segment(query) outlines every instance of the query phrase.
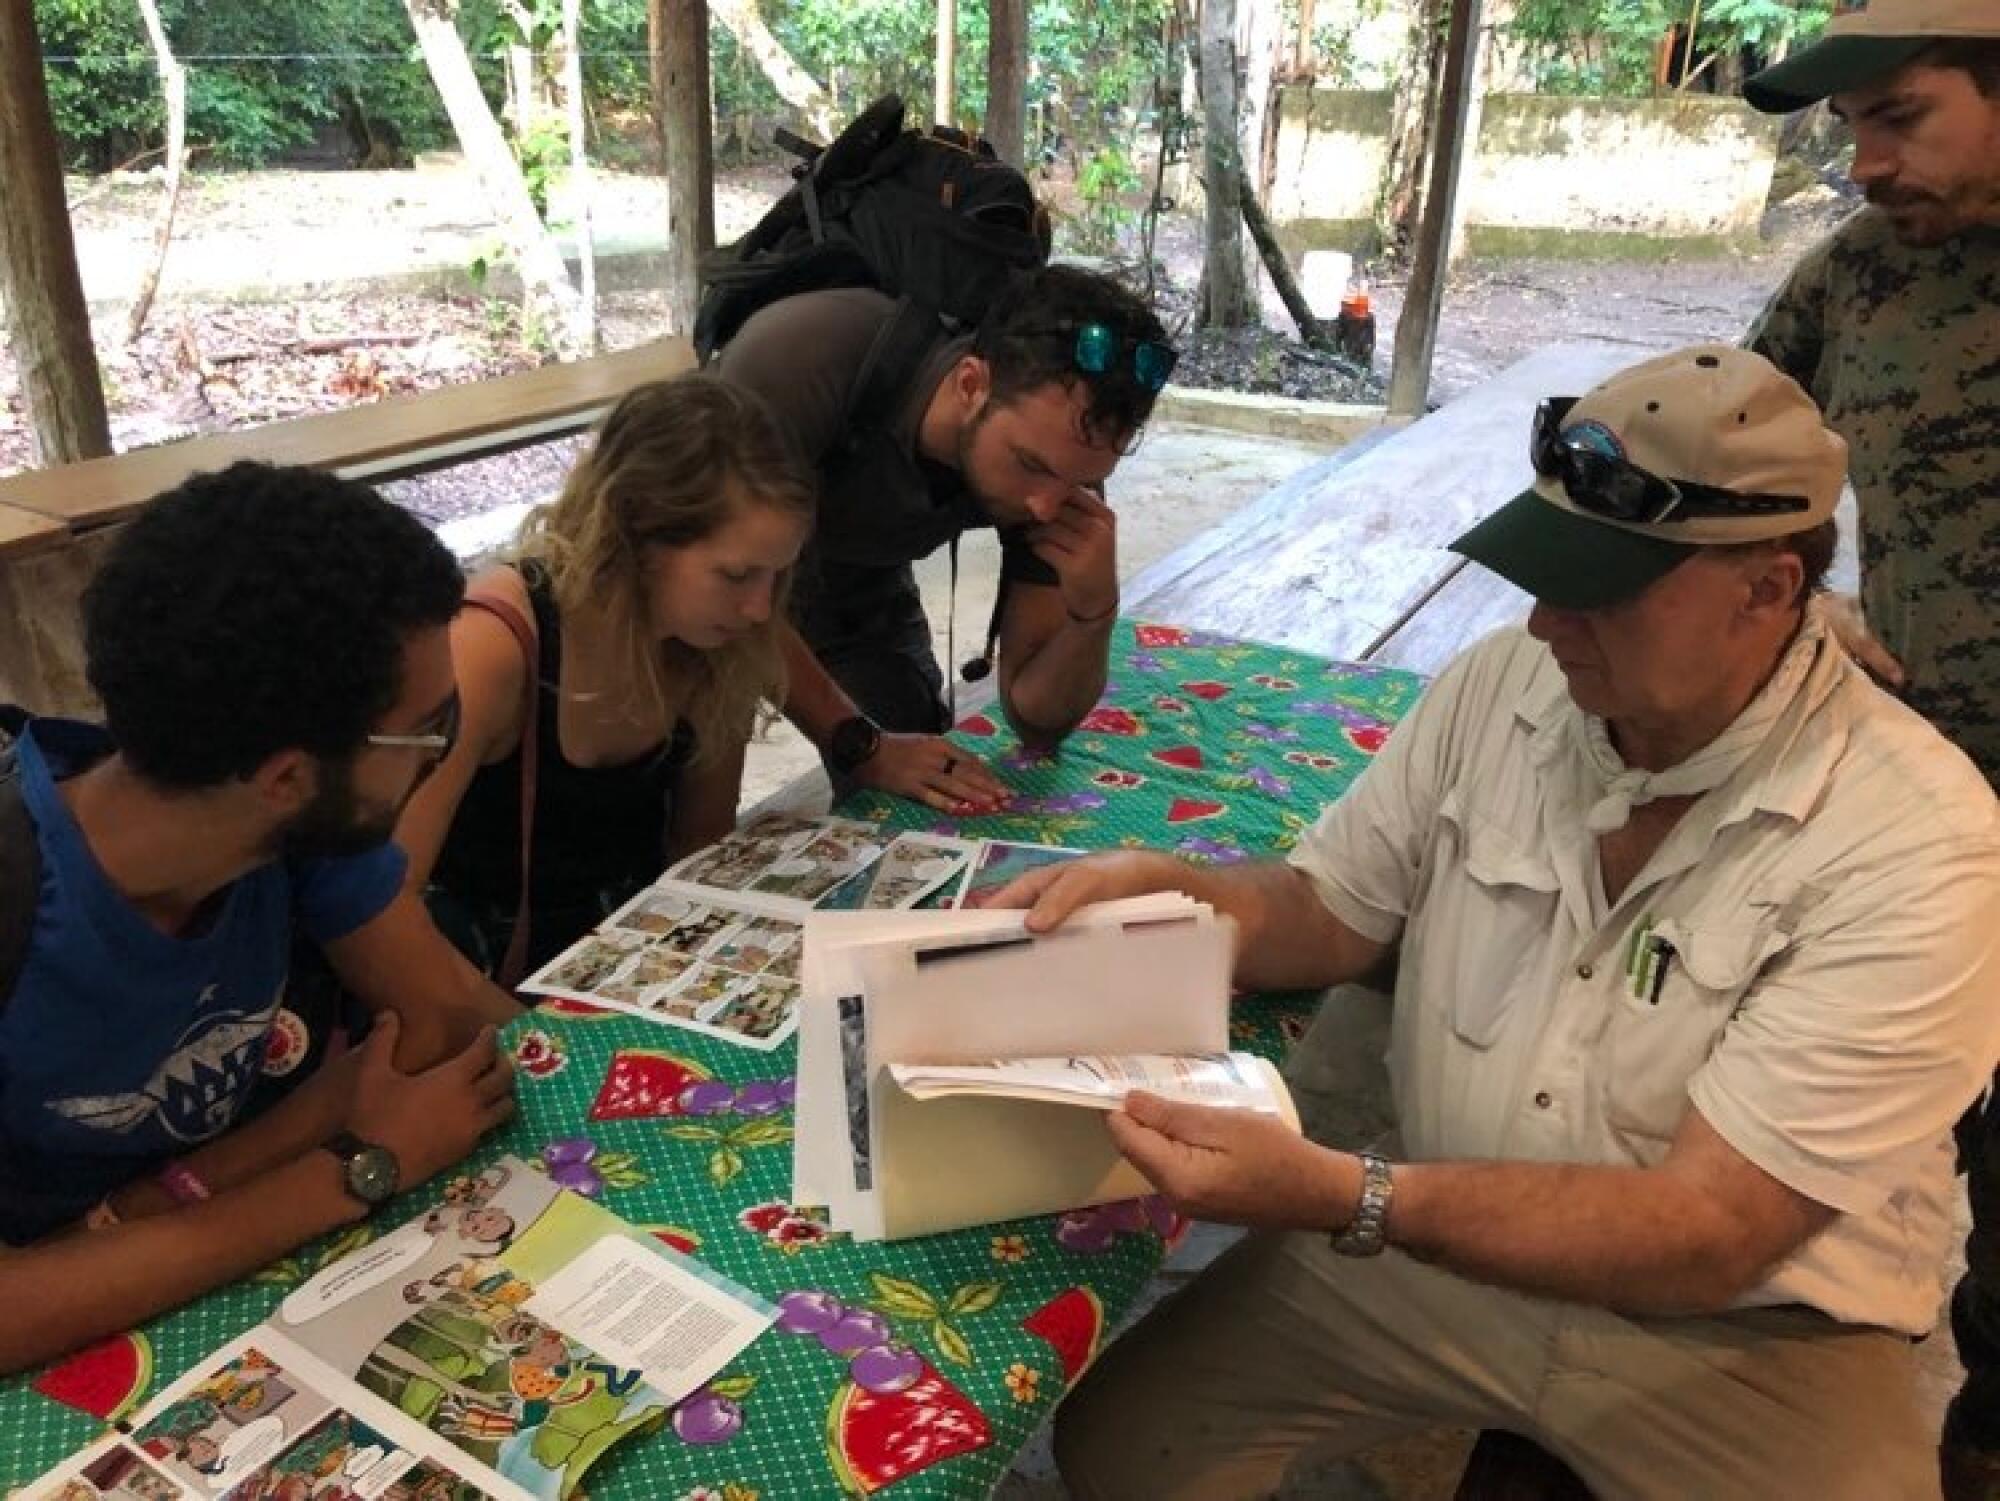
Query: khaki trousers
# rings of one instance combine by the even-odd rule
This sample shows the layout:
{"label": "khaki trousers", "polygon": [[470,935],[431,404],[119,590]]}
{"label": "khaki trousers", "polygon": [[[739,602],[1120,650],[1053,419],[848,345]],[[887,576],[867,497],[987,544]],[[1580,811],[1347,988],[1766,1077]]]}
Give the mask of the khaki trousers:
{"label": "khaki trousers", "polygon": [[1056,1459],[1076,1501],[1228,1501],[1269,1496],[1295,1459],[1351,1454],[1404,1431],[1440,1427],[1503,1428],[1528,1436],[1565,1460],[1603,1501],[1726,1501],[1798,1497],[1816,1501],[1933,1501],[1940,1495],[1934,1434],[1916,1402],[1914,1352],[1901,1335],[1838,1325],[1807,1309],[1766,1309],[1703,1318],[1636,1319],[1486,1288],[1391,1252],[1369,1261],[1335,1257],[1322,1236],[1253,1233],[1113,1344],[1057,1413]]}

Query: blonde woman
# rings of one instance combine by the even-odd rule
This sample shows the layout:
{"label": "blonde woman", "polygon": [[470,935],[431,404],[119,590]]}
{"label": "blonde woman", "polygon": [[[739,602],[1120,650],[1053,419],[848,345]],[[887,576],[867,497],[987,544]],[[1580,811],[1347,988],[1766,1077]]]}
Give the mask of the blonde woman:
{"label": "blonde woman", "polygon": [[508,985],[589,929],[615,904],[654,878],[667,862],[724,834],[734,823],[745,746],[763,702],[782,702],[784,682],[777,638],[793,567],[810,529],[813,493],[756,399],[699,373],[634,389],[614,408],[556,500],[530,516],[511,561],[477,575],[451,632],[461,711],[455,744],[407,805],[397,829],[415,885],[427,885],[440,924]]}

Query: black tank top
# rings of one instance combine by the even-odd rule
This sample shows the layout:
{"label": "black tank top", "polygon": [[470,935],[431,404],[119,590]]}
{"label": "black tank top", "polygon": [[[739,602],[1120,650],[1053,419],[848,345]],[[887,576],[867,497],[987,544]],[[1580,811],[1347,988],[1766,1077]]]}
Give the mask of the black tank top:
{"label": "black tank top", "polygon": [[[546,571],[532,559],[518,566],[532,605],[538,637],[537,789],[530,882],[532,896],[529,965],[538,966],[594,926],[608,910],[659,876],[664,863],[665,835],[678,778],[693,747],[684,721],[670,738],[642,755],[619,765],[585,768],[570,763],[562,755],[558,723],[562,625]],[[434,872],[433,881],[465,908],[502,953],[519,900],[521,752],[478,769],[458,808]]]}

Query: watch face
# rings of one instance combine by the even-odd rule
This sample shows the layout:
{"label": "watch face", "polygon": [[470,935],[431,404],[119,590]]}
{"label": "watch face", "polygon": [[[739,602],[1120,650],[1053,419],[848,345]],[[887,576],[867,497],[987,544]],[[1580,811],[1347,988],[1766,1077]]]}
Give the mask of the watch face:
{"label": "watch face", "polygon": [[394,1195],[400,1173],[394,1156],[385,1148],[369,1145],[346,1161],[346,1182],[351,1192],[364,1202],[372,1206],[381,1204]]}

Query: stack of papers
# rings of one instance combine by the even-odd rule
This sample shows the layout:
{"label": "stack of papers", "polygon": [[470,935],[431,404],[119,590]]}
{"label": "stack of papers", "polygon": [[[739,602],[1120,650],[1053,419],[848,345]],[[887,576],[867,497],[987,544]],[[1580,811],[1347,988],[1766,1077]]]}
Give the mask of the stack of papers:
{"label": "stack of papers", "polygon": [[1259,1110],[1298,1126],[1289,1096],[1274,1070],[1255,1058],[1228,1053],[1232,926],[1207,907],[1173,893],[1087,907],[1054,934],[1030,935],[1019,911],[816,913],[805,923],[793,1201],[827,1205],[833,1226],[863,1240],[895,1239],[1130,1198],[1150,1189],[1116,1151],[1100,1117],[1137,1087],[1196,1102]]}

